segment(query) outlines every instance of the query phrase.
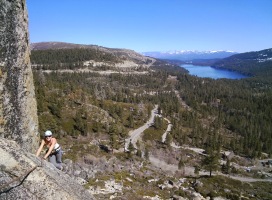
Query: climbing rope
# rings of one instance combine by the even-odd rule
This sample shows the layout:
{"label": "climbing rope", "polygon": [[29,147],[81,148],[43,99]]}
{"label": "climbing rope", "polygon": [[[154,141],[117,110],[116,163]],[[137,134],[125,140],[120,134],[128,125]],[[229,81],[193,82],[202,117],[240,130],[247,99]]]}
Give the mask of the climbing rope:
{"label": "climbing rope", "polygon": [[41,164],[37,166],[36,166],[29,170],[25,173],[18,177],[12,180],[7,183],[4,183],[6,184],[0,186],[0,190],[1,190],[6,187],[15,182],[18,181],[22,182],[25,178],[27,178],[28,175],[32,172],[38,167],[42,167],[44,165],[43,160],[42,158],[41,160]]}
{"label": "climbing rope", "polygon": [[36,166],[34,167],[19,177],[16,178],[5,184],[1,186],[0,185],[0,190],[1,190],[9,185],[14,182],[18,181],[22,182],[31,172],[35,170],[38,166]]}

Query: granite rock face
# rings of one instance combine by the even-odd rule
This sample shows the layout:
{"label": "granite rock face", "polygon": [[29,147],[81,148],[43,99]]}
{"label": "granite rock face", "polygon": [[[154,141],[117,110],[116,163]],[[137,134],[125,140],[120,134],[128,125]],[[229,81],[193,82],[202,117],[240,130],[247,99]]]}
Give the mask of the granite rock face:
{"label": "granite rock face", "polygon": [[[14,141],[3,138],[0,142],[0,199],[12,200],[17,199],[28,199],[61,200],[91,200],[95,198],[82,186],[78,182],[68,175],[54,167],[51,163],[44,161],[42,163],[40,159],[20,148],[20,146]],[[31,169],[35,169],[32,172]]]}
{"label": "granite rock face", "polygon": [[33,80],[33,76],[30,63],[30,53],[28,27],[28,17],[25,0],[1,0],[0,3],[0,78],[0,137],[10,138],[16,141],[22,148],[31,152],[36,151],[39,142],[38,129],[37,104],[35,97]]}
{"label": "granite rock face", "polygon": [[0,0],[0,199],[10,200],[21,199],[31,199],[78,200],[89,200],[94,199],[90,193],[86,190],[71,177],[55,168],[52,164],[45,161],[41,164],[41,160],[33,154],[37,149],[39,144],[38,125],[37,106],[34,90],[33,76],[30,63],[30,54],[28,28],[28,18],[25,0]]}

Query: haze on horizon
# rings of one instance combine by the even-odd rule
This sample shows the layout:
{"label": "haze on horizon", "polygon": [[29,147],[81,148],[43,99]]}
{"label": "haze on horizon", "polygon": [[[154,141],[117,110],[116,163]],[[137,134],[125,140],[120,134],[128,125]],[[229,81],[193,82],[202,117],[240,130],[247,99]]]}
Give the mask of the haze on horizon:
{"label": "haze on horizon", "polygon": [[27,4],[29,19],[30,39],[30,43],[55,41],[82,44],[89,44],[102,46],[112,48],[124,48],[134,50],[138,52],[182,50],[196,50],[200,51],[211,50],[228,50],[238,52],[258,51],[263,49],[272,48],[272,0],[252,0],[248,1],[244,0],[207,0],[203,1],[193,0],[140,0],[134,1],[120,0],[116,1],[108,0],[82,0],[78,1],[70,0],[48,0],[44,1],[30,0],[26,0]]}

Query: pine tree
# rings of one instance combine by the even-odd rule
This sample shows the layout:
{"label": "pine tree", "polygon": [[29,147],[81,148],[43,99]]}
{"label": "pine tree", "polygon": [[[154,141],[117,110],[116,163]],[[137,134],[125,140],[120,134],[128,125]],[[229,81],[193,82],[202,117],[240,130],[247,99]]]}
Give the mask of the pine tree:
{"label": "pine tree", "polygon": [[182,174],[185,175],[185,163],[183,159],[181,158],[179,161],[178,165],[178,169],[181,170],[182,170]]}
{"label": "pine tree", "polygon": [[219,157],[217,153],[212,152],[212,153],[208,155],[202,160],[202,164],[204,168],[210,172],[210,176],[212,175],[212,171],[216,171],[218,169],[219,165],[219,159],[218,159]]}
{"label": "pine tree", "polygon": [[167,133],[165,141],[165,143],[169,148],[173,140],[172,135],[169,133]]}
{"label": "pine tree", "polygon": [[231,160],[227,159],[226,164],[226,173],[229,174],[230,170],[231,165],[230,167],[230,161]]}
{"label": "pine tree", "polygon": [[149,157],[149,152],[148,148],[145,148],[145,154],[144,152],[145,159],[147,159],[148,161]]}
{"label": "pine tree", "polygon": [[128,146],[129,154],[132,154],[135,148],[134,147],[131,140],[130,141]]}

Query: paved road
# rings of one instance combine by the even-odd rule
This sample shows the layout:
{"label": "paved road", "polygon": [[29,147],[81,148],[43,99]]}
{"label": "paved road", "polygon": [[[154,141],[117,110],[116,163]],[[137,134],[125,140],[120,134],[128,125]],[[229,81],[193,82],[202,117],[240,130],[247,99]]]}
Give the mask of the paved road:
{"label": "paved road", "polygon": [[155,105],[155,108],[151,111],[151,115],[148,121],[142,126],[137,129],[133,130],[134,131],[129,132],[130,137],[125,140],[125,148],[127,151],[129,143],[131,140],[131,142],[135,148],[137,148],[136,143],[140,136],[143,131],[148,128],[152,125],[154,121],[154,117],[157,116],[158,116],[158,105]]}

